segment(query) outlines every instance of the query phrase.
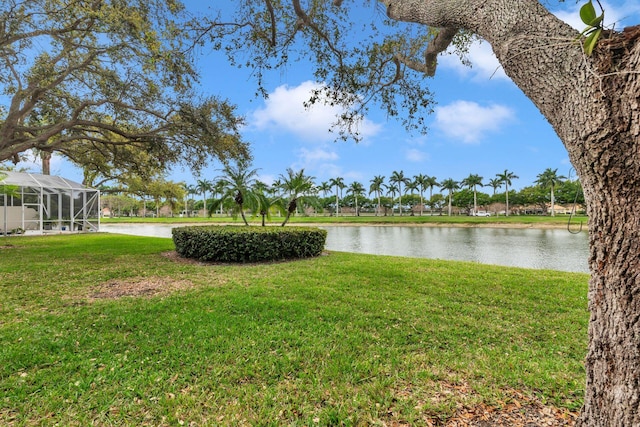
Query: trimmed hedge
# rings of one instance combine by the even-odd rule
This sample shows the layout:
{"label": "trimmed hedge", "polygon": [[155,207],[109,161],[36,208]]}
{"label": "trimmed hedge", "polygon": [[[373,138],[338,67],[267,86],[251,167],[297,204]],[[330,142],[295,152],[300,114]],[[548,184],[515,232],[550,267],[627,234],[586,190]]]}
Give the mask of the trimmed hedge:
{"label": "trimmed hedge", "polygon": [[188,226],[173,228],[172,235],[177,253],[183,257],[205,261],[228,262],[258,262],[311,257],[320,255],[324,248],[327,234],[326,230],[309,227],[285,227],[231,226]]}

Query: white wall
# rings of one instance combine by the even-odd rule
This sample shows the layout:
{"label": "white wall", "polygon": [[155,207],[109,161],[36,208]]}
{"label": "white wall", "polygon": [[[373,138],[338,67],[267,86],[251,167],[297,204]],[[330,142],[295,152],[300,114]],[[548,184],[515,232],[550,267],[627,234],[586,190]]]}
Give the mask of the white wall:
{"label": "white wall", "polygon": [[[23,207],[19,206],[0,206],[0,232],[5,233],[12,230],[23,227],[22,215]],[[32,208],[24,208],[24,221],[33,221],[38,219],[38,214],[36,210]],[[26,229],[39,229],[39,224],[32,222],[28,222],[24,225]]]}

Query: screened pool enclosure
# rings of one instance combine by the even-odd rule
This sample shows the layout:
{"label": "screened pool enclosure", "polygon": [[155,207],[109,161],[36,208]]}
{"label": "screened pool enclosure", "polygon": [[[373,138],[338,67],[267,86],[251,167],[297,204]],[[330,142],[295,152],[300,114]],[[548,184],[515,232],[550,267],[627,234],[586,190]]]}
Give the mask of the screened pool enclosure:
{"label": "screened pool enclosure", "polygon": [[34,233],[84,231],[99,231],[100,197],[99,191],[60,177],[54,176],[6,171],[0,171],[0,235],[19,233]]}

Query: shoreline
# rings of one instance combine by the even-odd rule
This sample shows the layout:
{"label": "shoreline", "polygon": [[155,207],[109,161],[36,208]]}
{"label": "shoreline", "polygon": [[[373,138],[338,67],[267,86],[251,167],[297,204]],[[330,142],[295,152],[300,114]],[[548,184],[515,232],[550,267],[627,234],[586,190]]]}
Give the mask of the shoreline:
{"label": "shoreline", "polygon": [[[566,229],[571,226],[571,231],[587,232],[588,229],[586,221],[573,222],[569,225],[568,221],[563,223],[507,223],[499,222],[477,223],[435,222],[425,222],[421,223],[415,222],[360,222],[356,223],[348,222],[289,222],[286,226],[323,227],[406,227],[463,228],[492,228],[515,229]],[[155,225],[190,226],[216,226],[244,225],[240,222],[216,222],[212,221],[202,222],[196,221],[192,222],[182,221],[169,222],[127,221],[106,221],[103,225],[138,225],[142,224]],[[280,223],[270,223],[265,226],[280,226]],[[261,224],[250,222],[249,226],[261,226]]]}

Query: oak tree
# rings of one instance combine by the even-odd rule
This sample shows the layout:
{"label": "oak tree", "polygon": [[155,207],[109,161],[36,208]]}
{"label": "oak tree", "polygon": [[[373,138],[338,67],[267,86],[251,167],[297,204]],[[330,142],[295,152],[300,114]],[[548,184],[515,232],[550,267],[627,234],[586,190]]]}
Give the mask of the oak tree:
{"label": "oak tree", "polygon": [[582,17],[591,23],[583,35],[555,16],[539,0],[386,0],[359,2],[366,6],[375,4],[379,13],[355,13],[356,1],[328,0],[247,0],[233,5],[236,19],[228,25],[229,10],[222,10],[221,19],[212,18],[208,29],[216,40],[226,36],[230,61],[253,67],[260,86],[266,71],[298,59],[315,62],[315,79],[325,84],[308,102],[330,101],[350,107],[340,118],[344,135],[357,134],[358,118],[372,105],[382,105],[390,116],[398,116],[410,128],[421,129],[432,105],[427,78],[436,72],[438,54],[452,45],[463,57],[468,38],[479,37],[488,42],[505,72],[549,121],[564,145],[583,186],[589,219],[590,259],[589,307],[590,311],[586,396],[579,422],[581,426],[640,426],[640,219],[640,27],[632,27],[617,31],[602,29],[598,13],[588,13]]}
{"label": "oak tree", "polygon": [[199,96],[193,88],[198,77],[188,53],[193,42],[182,27],[188,18],[179,2],[172,0],[6,0],[0,4],[0,160],[18,161],[23,153],[36,149],[46,160],[53,151],[62,154],[77,164],[110,177],[114,170],[143,171],[182,162],[195,169],[202,167],[211,156],[225,159],[248,156],[248,147],[239,137],[238,128],[243,121],[236,116],[234,107],[224,100]]}

